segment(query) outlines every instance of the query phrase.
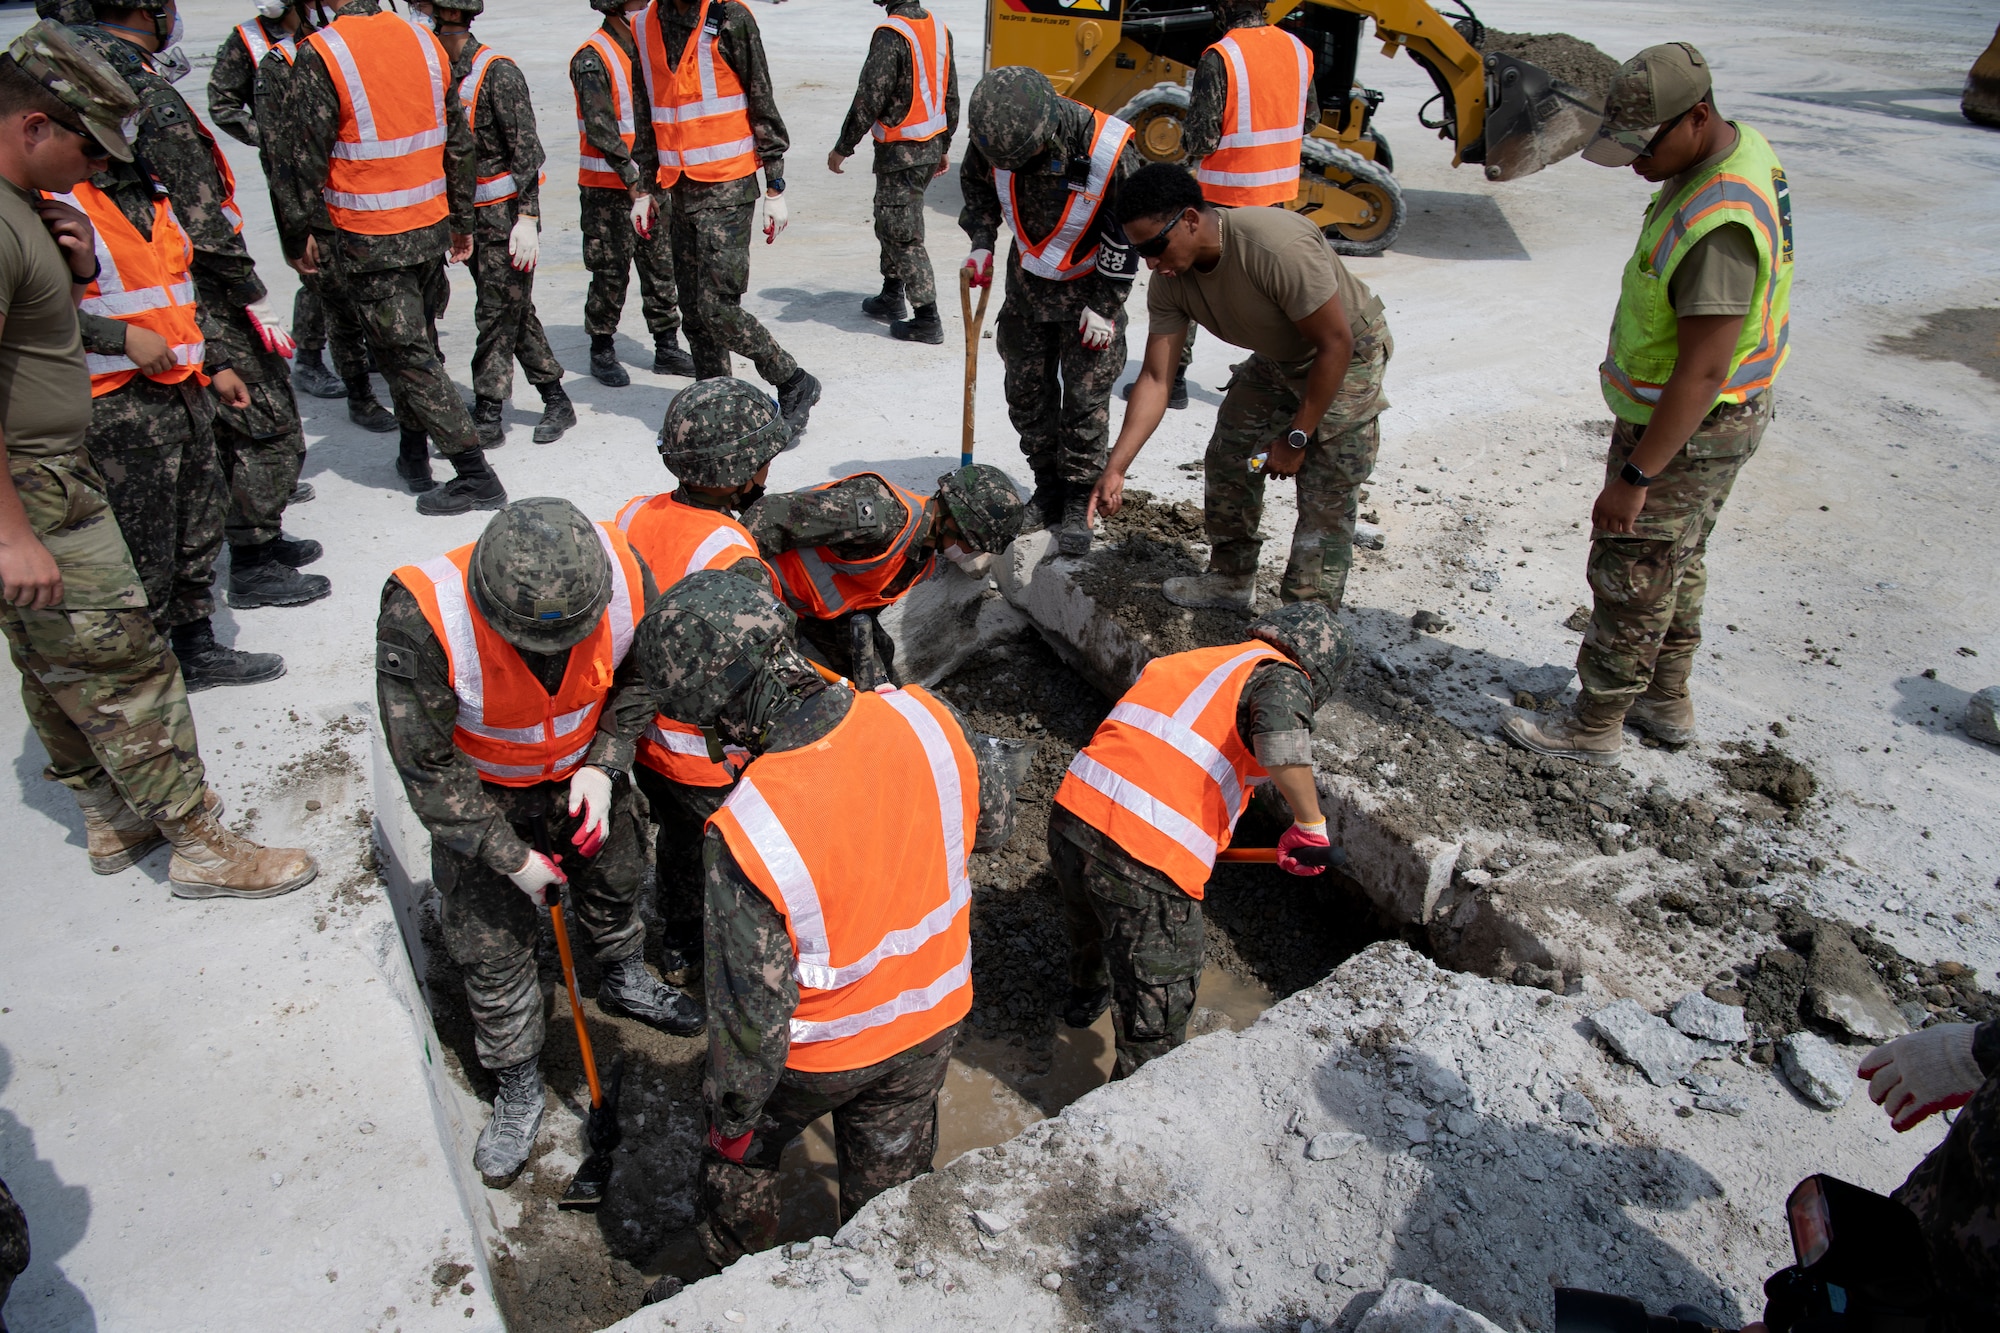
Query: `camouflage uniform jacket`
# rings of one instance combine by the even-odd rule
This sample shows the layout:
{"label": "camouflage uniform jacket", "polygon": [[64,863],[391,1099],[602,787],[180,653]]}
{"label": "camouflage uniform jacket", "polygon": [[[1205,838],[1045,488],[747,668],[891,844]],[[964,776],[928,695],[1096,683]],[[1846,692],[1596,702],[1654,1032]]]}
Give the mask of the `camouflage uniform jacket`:
{"label": "camouflage uniform jacket", "polygon": [[[214,124],[242,143],[261,148],[261,139],[256,113],[260,67],[253,61],[240,30],[233,28],[215,55],[208,82],[208,108]],[[253,17],[251,21],[260,23],[273,46],[288,37],[283,28],[271,21]]]}
{"label": "camouflage uniform jacket", "polygon": [[[756,21],[746,6],[734,0],[710,0],[709,23],[718,33],[721,56],[743,86],[755,149],[767,183],[784,177],[784,155],[789,145],[787,130],[776,105],[770,70]],[[708,207],[738,206],[757,197],[755,174],[731,182],[697,182],[683,175],[676,183],[685,211],[693,212]],[[677,65],[700,12],[700,4],[681,6],[672,0],[654,0],[661,21],[662,38],[670,65]]]}
{"label": "camouflage uniform jacket", "polygon": [[[767,561],[784,551],[828,547],[842,560],[862,561],[886,552],[908,521],[908,510],[902,501],[874,475],[856,474],[822,489],[766,495],[743,513],[742,519]],[[908,586],[934,552],[932,537],[936,524],[936,502],[932,499],[919,517],[920,530],[910,547],[903,574],[884,591],[892,598]]]}
{"label": "camouflage uniform jacket", "polygon": [[1981,1024],[1974,1034],[1974,1057],[1987,1079],[1959,1113],[1944,1142],[1924,1159],[1892,1196],[1916,1213],[1947,1310],[1945,1327],[1952,1333],[1968,1333],[2000,1327],[2000,1021]]}
{"label": "camouflage uniform jacket", "polygon": [[[546,158],[538,133],[529,87],[523,72],[512,58],[496,55],[483,80],[474,115],[475,175],[478,179],[511,172],[518,194],[511,202],[517,216],[540,216],[538,181]],[[484,44],[472,35],[452,61],[450,75],[453,98]]]}
{"label": "camouflage uniform jacket", "polygon": [[[1008,248],[1005,305],[1029,323],[1074,320],[1085,305],[1105,317],[1115,317],[1126,301],[1139,265],[1114,220],[1117,183],[1145,164],[1134,143],[1128,142],[1118,161],[1092,227],[1101,245],[1098,272],[1072,281],[1056,281],[1027,273],[1021,266],[1017,244]],[[1059,103],[1061,118],[1052,149],[1027,170],[1014,175],[1021,224],[1035,237],[1045,237],[1055,230],[1070,196],[1069,179],[1081,180],[1087,169],[1095,119],[1089,108],[1064,98]],[[959,170],[963,202],[959,223],[974,249],[995,250],[1004,218],[990,163],[976,144],[968,144]]]}
{"label": "camouflage uniform jacket", "polygon": [[[317,235],[323,258],[334,243],[336,230],[320,192],[326,180],[341,118],[339,99],[333,80],[315,48],[302,45],[276,112],[283,122],[275,137],[287,147],[271,189],[287,258],[298,258],[308,235]],[[476,179],[472,137],[466,116],[456,96],[445,97],[447,132],[445,160],[448,219],[432,226],[386,236],[343,233],[338,237],[346,270],[361,273],[420,265],[446,254],[449,234],[470,235],[474,225],[473,197]],[[344,0],[336,16],[381,13],[380,0]]]}
{"label": "camouflage uniform jacket", "polygon": [[[1182,141],[1188,160],[1197,160],[1207,157],[1216,150],[1222,131],[1221,124],[1226,105],[1228,81],[1227,68],[1223,57],[1215,51],[1204,51],[1199,60],[1191,87],[1189,112],[1183,122]],[[1264,13],[1260,10],[1231,13],[1229,24],[1230,30],[1268,26]],[[1308,132],[1319,123],[1320,111],[1316,89],[1309,84],[1303,128]]]}
{"label": "camouflage uniform jacket", "polygon": [[102,28],[80,28],[73,30],[96,49],[120,72],[141,102],[138,130],[133,146],[139,163],[111,163],[110,176],[126,178],[151,194],[147,171],[163,185],[195,251],[190,269],[205,291],[240,308],[267,296],[244,242],[222,208],[229,193],[216,162],[220,149],[173,85],[155,71],[143,51]]}
{"label": "camouflage uniform jacket", "polygon": [[[876,27],[855,93],[834,150],[849,157],[877,123],[893,126],[902,122],[909,113],[914,87],[911,44],[887,25]],[[875,144],[873,170],[879,174],[921,166],[934,167],[946,158],[959,125],[960,93],[955,58],[948,36],[947,63],[949,72],[945,94],[946,128],[941,134],[926,140]],[[887,15],[909,19],[925,18],[928,12],[912,0],[899,0],[887,7]]]}
{"label": "camouflage uniform jacket", "polygon": [[571,59],[568,72],[578,102],[583,137],[626,184],[628,189],[653,185],[657,172],[657,148],[645,110],[649,103],[644,74],[628,24],[622,18],[607,17],[601,28],[632,61],[632,78],[636,133],[632,148],[628,152],[620,132],[616,101],[609,73],[600,54],[590,45],[581,46]]}
{"label": "camouflage uniform jacket", "polygon": [[[125,164],[112,159],[107,164],[108,169],[92,177],[91,184],[109,197],[144,237],[151,240],[155,199],[166,192],[164,187],[143,174],[141,163]],[[123,355],[126,349],[126,334],[129,326],[119,319],[79,310],[77,318],[85,352],[100,355]],[[226,349],[229,341],[227,331],[220,329],[198,295],[197,316],[206,343],[203,369],[209,376],[232,368]]]}
{"label": "camouflage uniform jacket", "polygon": [[[414,596],[393,576],[385,583],[377,625],[377,702],[388,747],[415,812],[432,837],[466,858],[476,858],[501,875],[520,869],[529,848],[514,831],[510,820],[540,811],[541,788],[510,788],[484,782],[453,740],[458,708],[446,654]],[[638,739],[655,714],[651,699],[638,679],[636,656],[629,655],[616,674],[586,761],[615,774],[629,774]],[[567,654],[521,654],[547,690],[559,688],[569,658]],[[645,599],[648,605],[659,596],[649,569],[640,561]]]}
{"label": "camouflage uniform jacket", "polygon": [[[781,914],[744,873],[721,835],[711,826],[704,836],[707,999],[710,1041],[704,1092],[713,1125],[727,1138],[752,1129],[784,1072],[789,1051],[789,1025],[799,1000],[794,951]],[[852,695],[847,689],[829,686],[772,727],[765,752],[804,748],[829,733],[846,714]],[[956,710],[946,703],[979,763],[979,812],[975,850],[985,850],[985,838],[1002,823],[1012,794],[999,766]]]}
{"label": "camouflage uniform jacket", "polygon": [[[1238,737],[1245,741],[1261,765],[1313,763],[1311,745],[1314,707],[1305,673],[1283,662],[1264,662],[1251,672],[1238,704],[1235,723]],[[1115,854],[1142,884],[1157,891],[1179,895],[1182,891],[1171,879],[1129,856],[1112,838],[1058,805],[1051,809],[1049,831],[1096,855]]]}

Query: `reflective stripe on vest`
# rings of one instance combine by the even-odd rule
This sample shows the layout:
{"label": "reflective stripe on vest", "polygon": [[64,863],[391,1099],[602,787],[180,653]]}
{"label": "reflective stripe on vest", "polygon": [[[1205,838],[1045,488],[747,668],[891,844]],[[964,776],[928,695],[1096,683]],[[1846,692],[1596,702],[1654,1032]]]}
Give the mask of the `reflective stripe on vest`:
{"label": "reflective stripe on vest", "polygon": [[1789,296],[1794,270],[1788,182],[1770,144],[1753,128],[1737,123],[1738,144],[1726,159],[1690,185],[1675,208],[1649,218],[1622,275],[1620,297],[1600,378],[1604,400],[1620,418],[1637,423],[1648,421],[1677,362],[1679,322],[1671,304],[1672,275],[1696,243],[1722,225],[1743,225],[1754,239],[1759,262],[1751,309],[1739,334],[1726,377],[1712,406],[1744,403],[1769,389],[1789,355]]}
{"label": "reflective stripe on vest", "polygon": [[365,235],[399,234],[432,225],[448,216],[444,154],[447,126],[445,103],[448,60],[435,36],[393,12],[345,16],[310,37],[332,76],[341,105],[341,121],[322,195],[337,228]]}
{"label": "reflective stripe on vest", "polygon": [[259,19],[253,19],[238,26],[236,30],[242,39],[252,62],[253,68],[260,65],[265,56],[273,50],[279,51],[287,64],[293,63],[296,53],[296,38],[288,33],[274,42],[268,38]]}
{"label": "reflective stripe on vest", "polygon": [[[484,780],[508,787],[567,779],[583,761],[593,741],[596,721],[643,612],[643,580],[627,542],[604,524],[594,529],[612,567],[610,603],[589,636],[572,649],[563,682],[551,697],[510,644],[487,625],[470,596],[467,573],[475,546],[467,545],[425,562],[396,570],[396,577],[414,595],[446,653],[458,709],[453,741]],[[502,725],[491,716],[528,725]]]}
{"label": "reflective stripe on vest", "polygon": [[[152,379],[171,385],[201,374],[206,349],[197,315],[198,302],[190,271],[193,249],[166,195],[156,194],[150,240],[131,223],[116,202],[85,180],[67,194],[51,193],[48,197],[70,204],[91,219],[99,275],[86,289],[78,311],[112,318],[160,334],[172,349],[177,367]],[[85,353],[93,399],[115,391],[140,373],[135,362],[121,354]]]}
{"label": "reflective stripe on vest", "polygon": [[[629,156],[635,142],[636,128],[631,60],[610,34],[601,29],[582,45],[596,50],[609,74],[620,137]],[[579,186],[626,190],[625,182],[591,143],[585,133],[583,110],[579,94],[577,100],[577,118],[579,137]]]}
{"label": "reflective stripe on vest", "polygon": [[631,19],[651,102],[650,112],[659,158],[658,185],[669,188],[684,171],[693,180],[712,183],[743,178],[759,170],[742,82],[719,53],[719,31],[709,36],[707,21],[711,0],[704,0],[677,65],[668,65],[657,5],[650,5]]}
{"label": "reflective stripe on vest", "polygon": [[893,127],[877,121],[871,128],[871,136],[878,142],[924,141],[943,133],[949,125],[945,104],[950,70],[950,50],[948,30],[934,14],[920,19],[890,18],[881,26],[899,33],[910,44],[913,79],[909,108],[903,120]]}
{"label": "reflective stripe on vest", "polygon": [[1032,242],[1022,229],[1014,196],[1014,172],[994,168],[996,192],[1025,270],[1043,278],[1060,281],[1074,280],[1094,272],[1099,247],[1094,243],[1082,254],[1075,253],[1094,220],[1122,151],[1134,132],[1128,124],[1102,111],[1093,111],[1094,128],[1089,171],[1083,190],[1071,190],[1062,214],[1052,232],[1039,242]]}
{"label": "reflective stripe on vest", "polygon": [[1290,661],[1282,653],[1263,643],[1246,643],[1155,658],[1074,759],[1056,793],[1055,801],[1106,835],[1137,860],[1165,874],[1192,897],[1201,898],[1218,852],[1227,846],[1250,784],[1267,776],[1236,731],[1236,712],[1251,672],[1264,661]]}
{"label": "reflective stripe on vest", "polygon": [[[889,597],[885,591],[902,574],[909,551],[918,537],[923,510],[929,498],[901,488],[875,473],[857,473],[881,482],[906,508],[906,521],[888,548],[880,554],[856,561],[844,561],[828,546],[782,551],[768,561],[778,577],[780,597],[798,614],[816,619],[832,619],[849,612],[873,609],[892,604],[901,593]],[[920,572],[907,583],[904,590],[926,577],[936,558],[931,555]],[[808,490],[824,490],[840,482],[827,482]]]}
{"label": "reflective stripe on vest", "polygon": [[1306,45],[1281,29],[1265,26],[1235,30],[1208,48],[1223,58],[1228,80],[1222,120],[1223,134],[1196,174],[1206,200],[1232,206],[1255,206],[1288,202],[1295,194],[1300,173],[1300,150],[1313,61]]}
{"label": "reflective stripe on vest", "polygon": [[[476,112],[485,77],[492,64],[499,59],[513,62],[490,47],[483,47],[475,56],[466,76],[459,82],[457,94],[467,117],[469,131],[477,134]],[[492,175],[478,176],[474,196],[475,206],[493,204],[517,197],[519,188],[514,177],[509,171]],[[538,176],[538,184],[546,184],[546,172]]]}
{"label": "reflective stripe on vest", "polygon": [[[789,1067],[818,1073],[866,1067],[918,1044],[958,1021],[970,1009],[969,885],[966,864],[978,816],[977,766],[954,718],[925,691],[913,689],[855,694],[848,714],[818,745],[754,759],[727,803],[709,823],[722,833],[741,870],[785,917],[801,997],[790,1025]],[[885,788],[906,797],[891,811],[878,797]],[[853,780],[862,764],[870,775],[867,782]]]}

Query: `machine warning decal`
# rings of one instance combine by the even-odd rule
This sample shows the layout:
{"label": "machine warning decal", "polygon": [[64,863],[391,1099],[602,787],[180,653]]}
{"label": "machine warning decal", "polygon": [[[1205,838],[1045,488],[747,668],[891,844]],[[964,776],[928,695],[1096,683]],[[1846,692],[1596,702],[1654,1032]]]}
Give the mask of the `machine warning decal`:
{"label": "machine warning decal", "polygon": [[1080,14],[1118,18],[1121,12],[1123,0],[1002,0],[1004,8],[1015,13],[1060,16]]}

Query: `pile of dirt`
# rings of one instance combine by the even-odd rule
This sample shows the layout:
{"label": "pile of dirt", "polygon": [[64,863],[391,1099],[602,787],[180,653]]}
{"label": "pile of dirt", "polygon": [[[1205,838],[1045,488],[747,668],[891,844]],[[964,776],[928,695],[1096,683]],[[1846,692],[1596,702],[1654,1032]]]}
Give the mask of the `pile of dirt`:
{"label": "pile of dirt", "polygon": [[1744,742],[1730,742],[1723,746],[1735,756],[1712,761],[1732,789],[1761,793],[1787,810],[1795,810],[1805,805],[1818,790],[1817,778],[1808,767],[1766,742],[1761,751]]}
{"label": "pile of dirt", "polygon": [[1142,490],[1127,490],[1119,513],[1105,521],[1105,533],[1076,575],[1077,586],[1122,627],[1158,655],[1240,641],[1247,616],[1222,610],[1180,608],[1165,600],[1160,587],[1167,578],[1203,573],[1206,561],[1191,548],[1204,537],[1201,506],[1188,502],[1164,503]]}
{"label": "pile of dirt", "polygon": [[1557,79],[1586,93],[1601,105],[1620,63],[1592,45],[1566,33],[1531,34],[1504,32],[1488,28],[1484,32],[1478,47],[1482,54],[1506,54],[1538,66]]}

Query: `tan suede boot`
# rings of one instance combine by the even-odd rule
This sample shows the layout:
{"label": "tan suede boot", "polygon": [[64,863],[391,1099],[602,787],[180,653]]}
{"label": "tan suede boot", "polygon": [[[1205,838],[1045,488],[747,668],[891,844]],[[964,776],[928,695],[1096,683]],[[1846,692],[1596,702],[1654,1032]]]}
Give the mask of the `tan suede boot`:
{"label": "tan suede boot", "polygon": [[[133,811],[116,788],[107,782],[75,793],[79,808],[84,817],[90,866],[95,874],[108,875],[130,868],[166,840],[156,824]],[[223,801],[210,789],[204,789],[204,805],[212,815],[220,816]]]}
{"label": "tan suede boot", "polygon": [[1579,699],[1569,712],[1542,716],[1523,714],[1508,718],[1503,725],[1503,734],[1516,745],[1537,753],[1599,765],[1614,765],[1622,749],[1622,713]]}
{"label": "tan suede boot", "polygon": [[230,897],[261,898],[285,894],[313,880],[318,869],[315,859],[303,849],[265,848],[226,829],[207,808],[180,819],[159,821],[159,829],[175,847],[168,874],[173,895],[182,898]]}
{"label": "tan suede boot", "polygon": [[1162,585],[1163,596],[1171,603],[1188,608],[1214,608],[1248,613],[1254,610],[1255,593],[1255,574],[1249,573],[1239,575],[1213,572],[1198,575],[1167,578]]}
{"label": "tan suede boot", "polygon": [[1694,743],[1696,739],[1695,717],[1688,685],[1693,659],[1684,657],[1659,662],[1646,692],[1635,701],[1625,717],[1627,721],[1665,745],[1679,747]]}

